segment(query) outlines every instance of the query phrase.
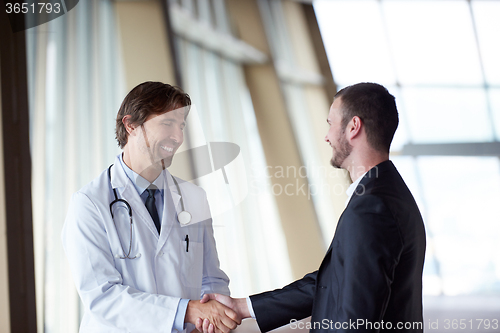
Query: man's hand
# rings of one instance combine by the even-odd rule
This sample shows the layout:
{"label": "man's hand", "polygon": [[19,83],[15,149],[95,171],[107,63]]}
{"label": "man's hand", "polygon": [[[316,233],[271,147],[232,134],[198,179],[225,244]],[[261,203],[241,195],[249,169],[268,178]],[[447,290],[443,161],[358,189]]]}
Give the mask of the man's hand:
{"label": "man's hand", "polygon": [[207,299],[205,302],[189,301],[185,318],[185,322],[191,323],[196,325],[198,318],[207,318],[213,326],[212,329],[212,333],[227,333],[232,329],[236,328],[241,322],[241,317],[234,310],[214,300]]}
{"label": "man's hand", "polygon": [[[235,311],[241,319],[247,318],[251,317],[247,304],[246,299],[244,298],[235,299],[225,295],[217,294],[205,294],[199,303],[205,303],[211,301],[217,301],[229,308]],[[198,331],[205,333],[217,333],[216,328],[213,323],[209,318],[201,317],[196,320],[196,327]]]}

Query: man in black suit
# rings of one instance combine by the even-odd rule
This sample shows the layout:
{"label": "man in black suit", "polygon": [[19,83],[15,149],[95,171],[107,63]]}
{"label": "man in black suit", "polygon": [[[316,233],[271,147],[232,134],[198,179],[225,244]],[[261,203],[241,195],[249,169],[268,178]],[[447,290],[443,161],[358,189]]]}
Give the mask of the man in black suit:
{"label": "man in black suit", "polygon": [[[383,86],[372,83],[361,83],[341,89],[336,95],[327,119],[330,126],[325,139],[333,149],[332,166],[347,169],[354,181],[348,191],[350,198],[346,208],[339,220],[333,240],[318,270],[281,289],[254,295],[247,299],[236,299],[216,294],[206,295],[202,301],[216,299],[240,313],[242,318],[255,317],[262,333],[312,315],[310,326],[311,332],[343,331],[376,332],[394,330],[409,332],[423,332],[422,303],[422,274],[426,242],[423,220],[413,197],[394,165],[389,159],[389,149],[398,124],[398,114],[394,98]],[[214,328],[207,320],[197,322],[197,329],[210,333]]]}

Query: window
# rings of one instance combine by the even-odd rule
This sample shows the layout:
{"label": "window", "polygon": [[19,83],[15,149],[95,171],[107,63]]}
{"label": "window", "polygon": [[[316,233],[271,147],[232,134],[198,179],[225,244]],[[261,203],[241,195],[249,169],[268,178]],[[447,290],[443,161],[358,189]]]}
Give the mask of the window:
{"label": "window", "polygon": [[500,77],[498,40],[500,7],[499,1],[441,1],[389,0],[319,1],[314,4],[335,81],[341,87],[364,81],[383,83],[395,97],[400,114],[400,124],[392,146],[391,157],[416,198],[426,223],[428,243],[424,273],[424,293],[451,295],[494,292],[500,292],[500,245],[495,239],[498,234],[500,191],[500,156],[484,156],[474,148],[498,147],[500,110]]}

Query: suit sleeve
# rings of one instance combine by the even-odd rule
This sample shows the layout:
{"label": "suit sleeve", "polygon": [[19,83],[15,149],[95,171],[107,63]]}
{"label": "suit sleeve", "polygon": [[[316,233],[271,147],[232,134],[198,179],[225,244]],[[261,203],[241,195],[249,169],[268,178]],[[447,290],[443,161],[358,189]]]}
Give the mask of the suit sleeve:
{"label": "suit sleeve", "polygon": [[334,263],[335,271],[339,285],[339,292],[336,317],[338,322],[346,322],[362,319],[373,323],[381,321],[387,308],[395,272],[403,247],[403,242],[396,219],[381,198],[370,195],[365,195],[353,200],[344,217],[343,225],[337,230],[339,242],[339,246],[335,250],[340,252],[331,258],[342,258],[343,263]]}
{"label": "suit sleeve", "polygon": [[283,288],[251,296],[250,297],[257,322],[261,332],[266,332],[290,323],[291,319],[299,320],[311,316],[312,308],[316,286],[317,270],[288,285]]}
{"label": "suit sleeve", "polygon": [[112,328],[120,328],[127,331],[136,332],[168,332],[172,330],[174,318],[180,298],[175,297],[146,293],[123,284],[122,276],[115,267],[112,253],[110,249],[106,230],[102,222],[103,218],[99,210],[85,194],[77,192],[72,196],[62,234],[62,241],[76,285],[78,291],[86,310],[92,313],[99,322]]}

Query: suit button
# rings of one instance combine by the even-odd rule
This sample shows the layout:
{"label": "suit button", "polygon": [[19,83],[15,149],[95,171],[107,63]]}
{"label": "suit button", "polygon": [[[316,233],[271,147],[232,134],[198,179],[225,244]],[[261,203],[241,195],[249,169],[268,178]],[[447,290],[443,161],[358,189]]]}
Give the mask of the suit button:
{"label": "suit button", "polygon": [[157,255],[160,257],[162,257],[164,254],[164,252],[161,252]]}

